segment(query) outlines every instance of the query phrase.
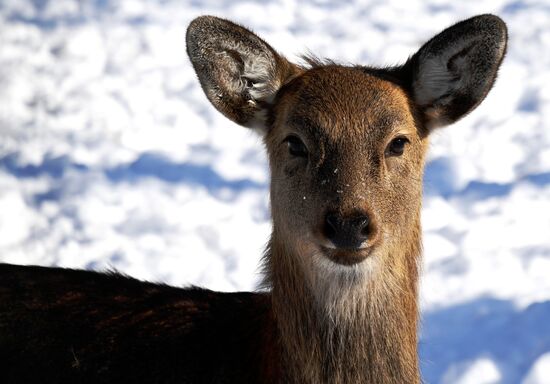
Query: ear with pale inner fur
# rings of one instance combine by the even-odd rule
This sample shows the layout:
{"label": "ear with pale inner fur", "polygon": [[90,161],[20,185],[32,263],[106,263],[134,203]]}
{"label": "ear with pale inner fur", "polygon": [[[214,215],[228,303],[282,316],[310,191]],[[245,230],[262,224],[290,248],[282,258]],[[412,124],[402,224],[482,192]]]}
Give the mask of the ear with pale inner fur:
{"label": "ear with pale inner fur", "polygon": [[281,86],[298,71],[297,67],[286,60],[260,38],[250,31],[229,21],[211,16],[202,16],[193,20],[188,28],[186,37],[187,51],[205,94],[214,106],[227,117],[240,125],[266,130],[266,112]]}
{"label": "ear with pale inner fur", "polygon": [[505,24],[499,17],[487,14],[474,17],[460,22],[448,28],[427,42],[402,68],[409,82],[414,100],[421,112],[427,127],[432,128],[452,123],[470,112],[484,99],[495,81],[498,69],[505,54],[507,42],[507,29]]}

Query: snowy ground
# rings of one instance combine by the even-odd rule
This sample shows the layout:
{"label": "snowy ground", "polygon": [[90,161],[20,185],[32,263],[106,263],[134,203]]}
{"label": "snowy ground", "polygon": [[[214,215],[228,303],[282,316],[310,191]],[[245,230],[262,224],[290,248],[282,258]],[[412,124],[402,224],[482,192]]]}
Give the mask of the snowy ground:
{"label": "snowy ground", "polygon": [[291,59],[307,50],[348,63],[389,64],[401,62],[425,40],[457,20],[488,11],[503,16],[510,29],[510,48],[495,88],[480,108],[462,121],[435,134],[427,168],[424,206],[425,258],[421,297],[423,313],[421,348],[422,370],[427,383],[550,383],[550,2],[541,0],[449,1],[442,0],[329,2],[320,0],[243,2],[226,0],[151,1],[1,0],[0,5],[0,261],[15,263],[67,266],[100,270],[110,266],[136,277],[182,285],[191,283],[221,290],[252,290],[258,280],[258,261],[269,232],[266,161],[259,138],[224,119],[209,106],[186,58],[184,44],[185,27],[194,16],[207,13],[229,18],[250,26]]}

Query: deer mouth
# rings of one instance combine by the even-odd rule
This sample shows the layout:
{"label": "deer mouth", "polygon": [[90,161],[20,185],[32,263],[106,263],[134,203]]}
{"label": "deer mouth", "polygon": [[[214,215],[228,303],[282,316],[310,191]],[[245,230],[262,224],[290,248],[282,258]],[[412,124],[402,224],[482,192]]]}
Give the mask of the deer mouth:
{"label": "deer mouth", "polygon": [[337,264],[347,266],[353,266],[359,264],[370,256],[372,250],[371,246],[359,248],[352,248],[348,249],[320,246],[324,254],[328,259]]}

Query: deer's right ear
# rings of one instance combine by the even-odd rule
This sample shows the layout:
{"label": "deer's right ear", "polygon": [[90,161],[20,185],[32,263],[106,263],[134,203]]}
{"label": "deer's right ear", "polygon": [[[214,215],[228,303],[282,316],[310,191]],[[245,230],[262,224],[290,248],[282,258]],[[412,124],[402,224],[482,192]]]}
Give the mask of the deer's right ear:
{"label": "deer's right ear", "polygon": [[229,119],[244,126],[266,130],[266,112],[281,86],[298,71],[298,67],[290,63],[259,37],[250,31],[229,21],[211,16],[202,16],[193,20],[188,28],[186,37],[187,51],[204,92],[212,104]]}

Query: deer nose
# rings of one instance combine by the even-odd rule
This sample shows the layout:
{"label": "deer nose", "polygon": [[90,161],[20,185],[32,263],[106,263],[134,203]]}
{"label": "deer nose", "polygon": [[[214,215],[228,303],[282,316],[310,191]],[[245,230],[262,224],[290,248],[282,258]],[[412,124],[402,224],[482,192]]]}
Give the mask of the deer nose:
{"label": "deer nose", "polygon": [[355,215],[350,217],[344,217],[336,213],[328,212],[325,217],[323,232],[324,236],[333,243],[335,247],[347,249],[358,249],[368,239],[369,233],[369,225],[370,221],[368,216],[364,214]]}

